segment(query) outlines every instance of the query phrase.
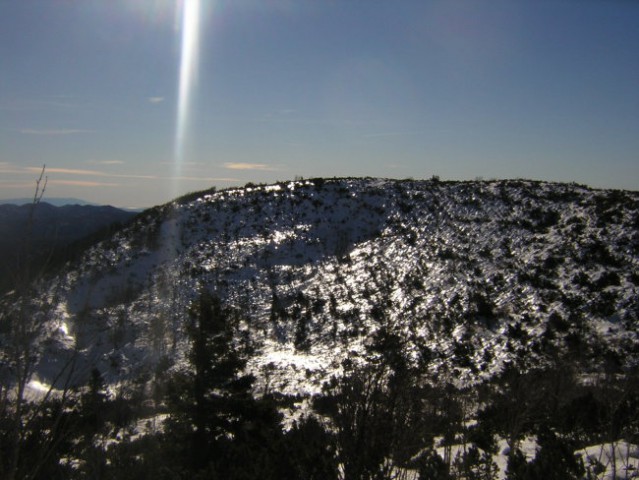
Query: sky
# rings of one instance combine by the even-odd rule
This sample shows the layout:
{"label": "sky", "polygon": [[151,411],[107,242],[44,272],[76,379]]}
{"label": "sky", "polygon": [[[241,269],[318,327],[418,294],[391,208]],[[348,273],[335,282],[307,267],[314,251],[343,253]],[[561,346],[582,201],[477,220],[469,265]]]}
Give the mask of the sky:
{"label": "sky", "polygon": [[48,178],[45,197],[71,197],[122,207],[146,207],[164,203],[186,192],[305,177],[365,176],[399,178],[485,179],[522,178],[583,183],[598,188],[639,189],[639,2],[629,0],[531,1],[341,0],[0,0],[0,199],[30,197],[43,164]]}

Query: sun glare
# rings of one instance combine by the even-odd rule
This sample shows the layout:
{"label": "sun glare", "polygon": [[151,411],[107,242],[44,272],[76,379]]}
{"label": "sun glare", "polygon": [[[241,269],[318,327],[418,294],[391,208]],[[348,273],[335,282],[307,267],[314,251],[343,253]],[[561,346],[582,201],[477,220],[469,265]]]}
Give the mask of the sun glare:
{"label": "sun glare", "polygon": [[180,177],[181,169],[184,158],[186,135],[188,125],[190,105],[197,73],[199,42],[200,15],[201,9],[200,0],[184,0],[182,4],[181,41],[177,113],[177,117],[175,137],[175,177]]}

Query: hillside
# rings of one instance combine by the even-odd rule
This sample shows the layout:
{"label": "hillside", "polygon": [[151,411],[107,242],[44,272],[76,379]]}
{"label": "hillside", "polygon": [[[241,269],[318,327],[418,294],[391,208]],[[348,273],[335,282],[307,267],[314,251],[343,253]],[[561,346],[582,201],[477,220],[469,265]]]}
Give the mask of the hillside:
{"label": "hillside", "polygon": [[[638,300],[639,196],[635,192],[598,191],[575,185],[518,181],[466,182],[399,181],[344,179],[293,182],[228,190],[158,207],[139,217],[136,222],[91,250],[56,283],[56,320],[82,345],[102,345],[86,351],[85,361],[118,378],[121,368],[135,376],[138,366],[151,365],[164,354],[177,361],[183,351],[183,327],[187,308],[201,290],[213,291],[244,318],[243,327],[257,349],[250,366],[260,378],[274,367],[282,376],[275,389],[312,390],[336,370],[346,355],[365,356],[365,347],[381,328],[399,335],[412,361],[436,373],[447,372],[464,381],[474,381],[500,369],[506,361],[534,365],[566,349],[572,349],[591,370],[599,369],[604,361],[623,366],[636,364]],[[110,341],[117,329],[118,342]]]}
{"label": "hillside", "polygon": [[[431,445],[435,434],[454,443],[470,418],[483,415],[499,426],[491,406],[521,378],[527,378],[526,396],[514,392],[506,408],[537,413],[526,402],[552,386],[559,393],[545,421],[498,427],[514,451],[524,434],[550,435],[538,426],[561,420],[574,403],[602,374],[619,382],[638,368],[639,322],[639,192],[588,189],[580,185],[525,181],[458,182],[369,179],[312,179],[196,193],[147,211],[106,240],[91,247],[54,277],[42,282],[30,304],[48,328],[41,330],[40,358],[31,387],[45,392],[68,362],[73,362],[73,381],[88,382],[97,371],[112,391],[125,391],[123,385],[152,397],[157,412],[165,415],[170,401],[154,396],[166,378],[187,374],[198,355],[193,323],[198,311],[223,312],[234,327],[224,339],[228,347],[246,355],[242,371],[255,377],[250,386],[255,397],[289,398],[280,407],[290,428],[314,409],[340,425],[334,409],[322,409],[322,398],[339,398],[340,378],[356,382],[379,377],[401,380],[423,394],[428,385],[451,403],[450,388],[474,405],[446,429],[429,427]],[[590,433],[571,443],[573,450],[622,437],[619,429],[604,438]],[[491,400],[478,401],[482,385],[491,385]],[[609,387],[625,400],[630,386]],[[417,455],[418,447],[413,445],[409,455]]]}

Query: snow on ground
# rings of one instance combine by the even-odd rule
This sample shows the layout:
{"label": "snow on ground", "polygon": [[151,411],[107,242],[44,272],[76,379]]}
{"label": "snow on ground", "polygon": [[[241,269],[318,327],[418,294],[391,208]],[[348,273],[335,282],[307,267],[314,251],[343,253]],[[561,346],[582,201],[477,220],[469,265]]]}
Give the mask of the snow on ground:
{"label": "snow on ground", "polygon": [[[575,455],[582,458],[586,472],[585,478],[601,480],[633,479],[639,477],[639,446],[620,440],[615,442],[588,446],[576,451]],[[499,437],[498,444],[498,453],[492,457],[498,468],[498,480],[505,479],[509,452],[510,451],[507,441]],[[535,437],[526,437],[520,443],[519,447],[528,462],[532,461],[536,456],[538,448]],[[453,462],[457,456],[462,457],[470,445],[456,444],[451,446],[450,458]],[[435,449],[443,460],[445,457],[445,447],[441,446]]]}
{"label": "snow on ground", "polygon": [[577,451],[576,454],[581,456],[588,473],[594,478],[606,480],[639,478],[639,446],[620,440],[615,442],[589,446]]}
{"label": "snow on ground", "polygon": [[[508,457],[510,449],[506,440],[507,439],[499,438],[497,444],[498,446],[497,453],[491,457],[497,466],[498,472],[497,478],[501,480],[506,478],[506,473]],[[535,457],[537,448],[536,437],[525,437],[519,444],[519,448],[525,456],[528,463]],[[455,444],[450,446],[450,459],[453,463],[457,457],[461,459],[471,445],[469,444]],[[442,459],[446,459],[446,446],[438,446],[435,450]],[[435,438],[435,445],[443,443],[441,437]],[[481,449],[479,453],[484,453]]]}
{"label": "snow on ground", "polygon": [[256,388],[257,393],[267,392],[272,389],[282,393],[297,395],[312,395],[321,393],[322,384],[320,380],[341,372],[341,367],[335,361],[335,352],[328,349],[315,349],[311,352],[304,352],[297,350],[291,343],[280,343],[271,339],[266,339],[260,350],[261,354],[252,358],[246,367],[250,371],[259,372]]}

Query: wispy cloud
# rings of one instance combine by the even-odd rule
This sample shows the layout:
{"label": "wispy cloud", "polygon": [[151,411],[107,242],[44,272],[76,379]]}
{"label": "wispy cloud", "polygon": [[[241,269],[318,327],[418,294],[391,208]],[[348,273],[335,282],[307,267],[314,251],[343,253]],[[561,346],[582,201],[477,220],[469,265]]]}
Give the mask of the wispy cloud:
{"label": "wispy cloud", "polygon": [[[146,179],[157,179],[162,177],[160,177],[153,175],[118,174],[109,173],[96,170],[75,169],[63,168],[47,167],[46,171],[48,174],[55,173],[83,176],[92,176],[114,178],[123,178]],[[32,172],[38,172],[42,169],[38,167],[27,167],[27,171]]]}
{"label": "wispy cloud", "polygon": [[270,171],[275,170],[275,168],[266,164],[258,163],[231,162],[224,163],[225,168],[232,170],[249,170]]}
{"label": "wispy cloud", "polygon": [[148,97],[148,102],[152,104],[156,104],[164,102],[165,98],[166,97],[158,96],[151,96],[153,97]]}
{"label": "wispy cloud", "polygon": [[89,133],[93,132],[91,130],[75,129],[21,129],[17,131],[22,134],[29,135],[54,136],[74,135],[75,134]]}
{"label": "wispy cloud", "polygon": [[198,177],[180,176],[178,177],[166,177],[163,179],[174,180],[190,181],[199,182],[236,182],[241,181],[236,178],[222,177]]}
{"label": "wispy cloud", "polygon": [[90,159],[92,160],[87,160],[85,163],[93,165],[121,165],[125,163],[124,161],[120,160],[100,160]]}
{"label": "wispy cloud", "polygon": [[[92,170],[75,169],[48,167],[46,170],[47,173],[58,173],[76,175],[96,175],[101,176],[106,174],[98,171]],[[42,167],[27,167],[27,171],[33,172],[40,171]]]}
{"label": "wispy cloud", "polygon": [[18,174],[31,173],[34,171],[41,171],[41,167],[39,170],[34,167],[30,170],[20,167],[16,167],[9,163],[0,164],[0,173],[9,174]]}
{"label": "wispy cloud", "polygon": [[[128,174],[119,174],[103,172],[98,170],[73,169],[67,168],[46,168],[47,174],[57,174],[81,176],[90,176],[102,178],[134,179],[151,180],[177,180],[199,182],[235,182],[240,180],[234,178],[223,177],[185,176],[166,176],[150,175]],[[41,171],[41,167],[27,167],[20,172],[29,172],[36,173]],[[54,180],[57,182],[77,182],[73,180]],[[115,184],[108,184],[97,182],[101,185],[115,186]],[[80,183],[85,181],[76,181]]]}
{"label": "wispy cloud", "polygon": [[0,181],[0,186],[4,189],[21,189],[33,187],[34,183],[32,182],[24,182],[4,181]]}
{"label": "wispy cloud", "polygon": [[49,180],[47,183],[51,185],[82,186],[80,187],[117,187],[121,185],[115,183],[108,183],[95,181],[75,180],[66,180]]}

